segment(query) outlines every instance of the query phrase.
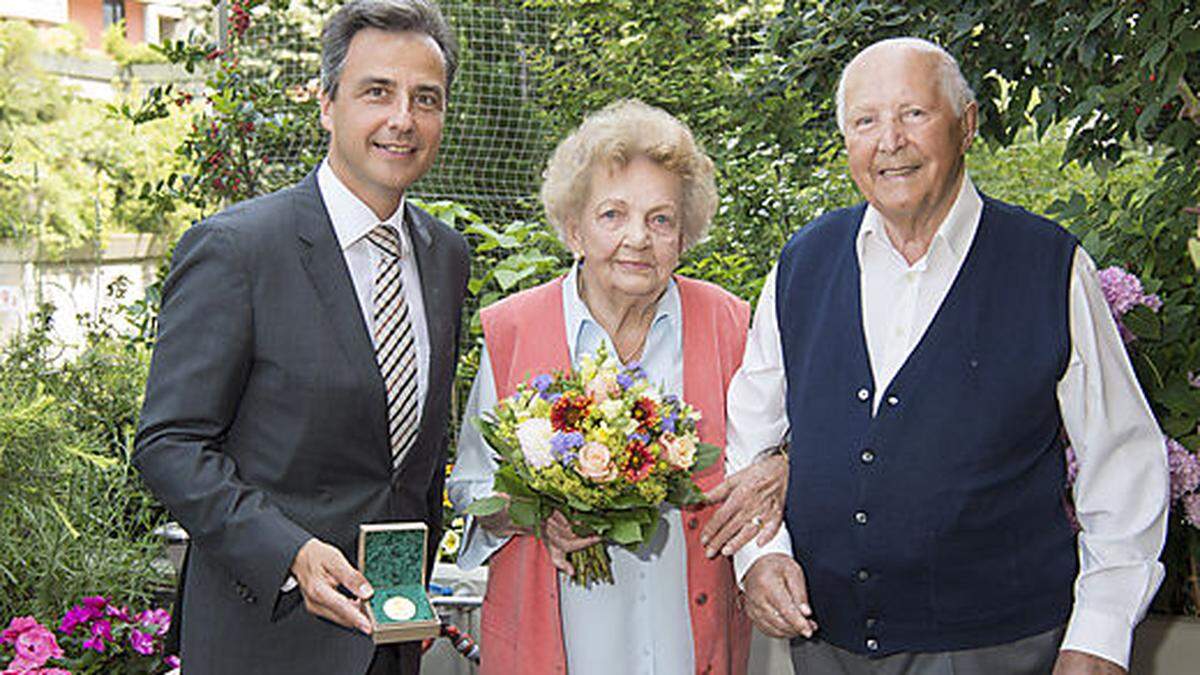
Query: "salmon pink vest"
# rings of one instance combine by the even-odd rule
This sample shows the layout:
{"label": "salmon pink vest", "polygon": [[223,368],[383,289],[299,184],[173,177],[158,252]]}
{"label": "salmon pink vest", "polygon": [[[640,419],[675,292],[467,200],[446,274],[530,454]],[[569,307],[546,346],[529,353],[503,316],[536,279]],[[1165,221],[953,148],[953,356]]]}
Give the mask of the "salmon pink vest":
{"label": "salmon pink vest", "polygon": [[[481,618],[481,675],[530,675],[565,674],[567,669],[559,607],[558,577],[543,543],[531,536],[513,538],[491,557],[488,583]],[[683,358],[683,399],[701,411],[700,441],[725,446],[725,392],[742,359],[750,315],[748,304],[714,285],[676,276],[681,303]],[[687,583],[697,675],[745,675],[750,647],[750,623],[742,608],[731,565],[727,558],[706,559],[699,533],[717,507],[690,507],[683,512],[687,558]],[[571,369],[562,302],[562,277],[494,304],[480,312],[484,336],[493,369],[497,398],[511,396],[519,384],[538,374]],[[724,478],[724,453],[713,466],[696,475],[696,483],[707,492]]]}

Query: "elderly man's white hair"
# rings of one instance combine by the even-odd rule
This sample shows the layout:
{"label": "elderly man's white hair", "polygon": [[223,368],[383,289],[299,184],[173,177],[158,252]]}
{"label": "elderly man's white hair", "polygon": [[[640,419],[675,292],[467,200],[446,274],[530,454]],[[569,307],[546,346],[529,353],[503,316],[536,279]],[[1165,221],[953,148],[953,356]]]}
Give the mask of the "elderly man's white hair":
{"label": "elderly man's white hair", "polygon": [[836,92],[836,119],[839,130],[845,135],[845,87],[847,75],[854,66],[867,55],[877,50],[892,47],[901,47],[936,56],[938,60],[937,70],[940,89],[942,93],[952,105],[956,117],[960,117],[968,105],[976,101],[975,94],[965,79],[956,60],[941,47],[924,39],[909,37],[901,37],[882,40],[867,47],[858,53],[842,70]]}

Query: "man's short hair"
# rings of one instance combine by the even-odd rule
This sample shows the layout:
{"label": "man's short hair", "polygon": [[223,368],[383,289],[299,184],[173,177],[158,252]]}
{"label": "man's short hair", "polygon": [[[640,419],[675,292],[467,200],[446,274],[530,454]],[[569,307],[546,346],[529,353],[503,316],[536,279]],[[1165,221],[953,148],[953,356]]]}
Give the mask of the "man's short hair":
{"label": "man's short hair", "polygon": [[940,91],[951,104],[957,117],[961,117],[964,110],[972,103],[976,101],[975,94],[963,75],[957,61],[942,47],[923,39],[911,37],[901,37],[881,40],[861,50],[842,70],[836,90],[836,118],[839,131],[845,134],[845,85],[847,74],[854,65],[865,55],[877,49],[898,46],[933,55],[938,59],[938,80]]}
{"label": "man's short hair", "polygon": [[439,47],[445,63],[447,94],[451,86],[458,66],[458,45],[454,35],[436,3],[431,0],[351,0],[339,9],[324,26],[321,37],[321,91],[331,99],[336,97],[347,54],[353,37],[362,29],[373,28],[389,32],[414,32],[428,35]]}

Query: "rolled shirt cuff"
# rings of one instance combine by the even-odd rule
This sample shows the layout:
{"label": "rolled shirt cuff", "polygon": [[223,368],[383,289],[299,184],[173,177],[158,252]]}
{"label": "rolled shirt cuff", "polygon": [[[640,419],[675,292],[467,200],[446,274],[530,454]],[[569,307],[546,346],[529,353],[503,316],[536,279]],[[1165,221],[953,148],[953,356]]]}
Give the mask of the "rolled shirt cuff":
{"label": "rolled shirt cuff", "polygon": [[793,555],[791,540],[786,525],[783,525],[772,539],[765,546],[759,546],[756,540],[752,540],[741,547],[733,556],[733,564],[738,586],[744,590],[743,584],[744,576],[759,558],[772,553],[782,553],[789,556]]}
{"label": "rolled shirt cuff", "polygon": [[1124,618],[1107,613],[1081,607],[1077,605],[1071,615],[1060,649],[1077,651],[1097,656],[1117,664],[1128,670],[1134,625]]}
{"label": "rolled shirt cuff", "polygon": [[479,525],[473,516],[467,516],[464,526],[463,540],[457,560],[457,565],[464,571],[470,571],[480,566],[506,543],[511,537],[495,535]]}

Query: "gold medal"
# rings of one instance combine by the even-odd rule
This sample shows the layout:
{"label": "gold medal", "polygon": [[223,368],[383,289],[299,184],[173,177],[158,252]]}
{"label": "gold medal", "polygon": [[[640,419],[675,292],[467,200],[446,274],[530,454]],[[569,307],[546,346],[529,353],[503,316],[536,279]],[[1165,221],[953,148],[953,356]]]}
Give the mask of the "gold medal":
{"label": "gold medal", "polygon": [[400,596],[390,598],[383,603],[383,611],[388,618],[393,621],[406,621],[412,619],[416,613],[416,607],[414,603],[407,598]]}

